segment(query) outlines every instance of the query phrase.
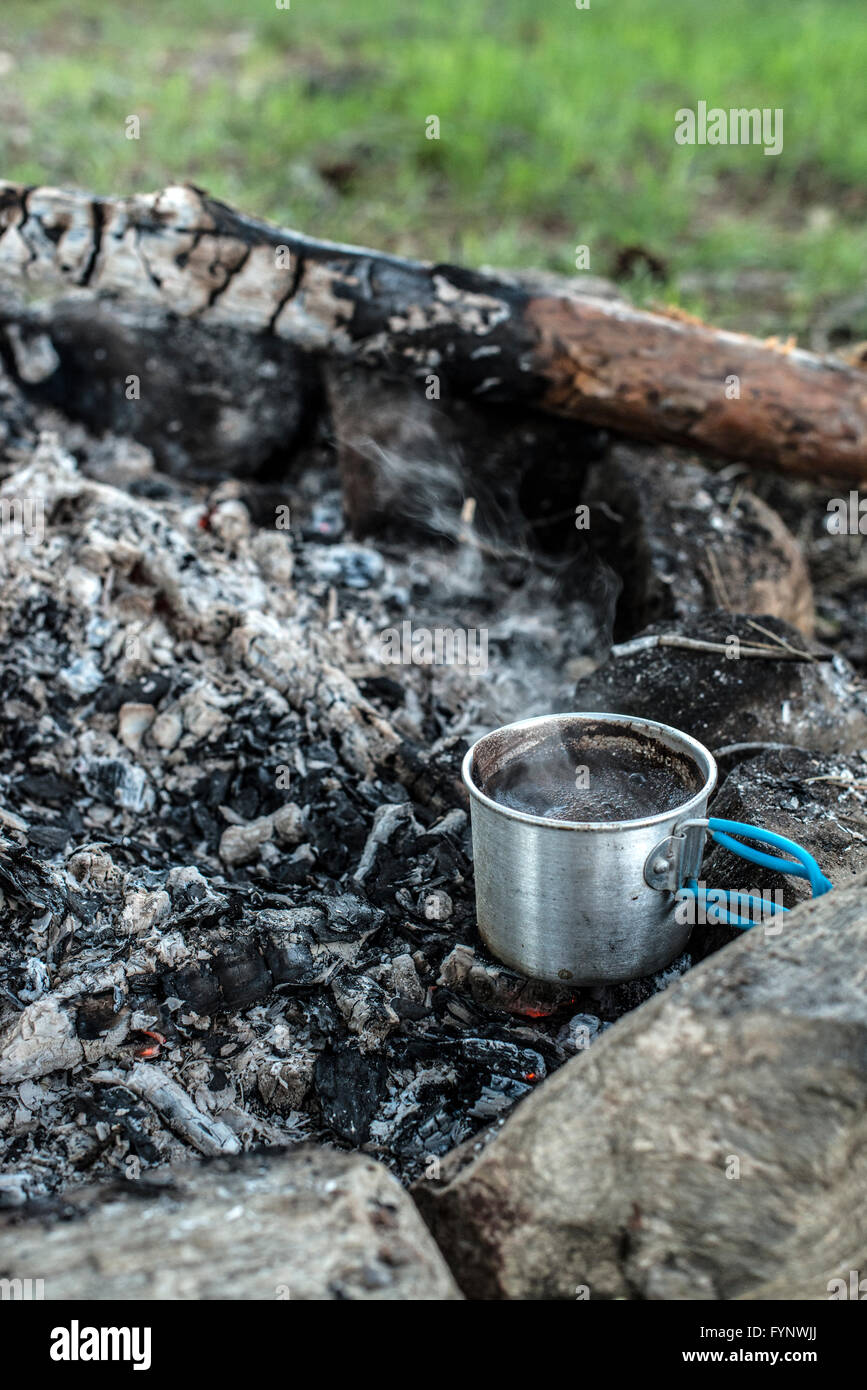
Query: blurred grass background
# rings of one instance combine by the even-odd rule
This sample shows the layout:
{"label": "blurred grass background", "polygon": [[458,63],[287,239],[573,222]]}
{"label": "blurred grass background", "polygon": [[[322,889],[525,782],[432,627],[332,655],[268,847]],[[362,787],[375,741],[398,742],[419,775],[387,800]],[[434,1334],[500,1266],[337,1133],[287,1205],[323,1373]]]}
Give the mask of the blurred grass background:
{"label": "blurred grass background", "polygon": [[[430,258],[500,266],[539,266],[574,274],[575,245],[589,245],[591,273],[616,276],[639,301],[667,300],[731,326],[836,341],[867,337],[864,270],[867,248],[867,26],[862,0],[592,0],[589,10],[577,10],[572,0],[423,0],[292,0],[288,11],[267,0],[166,0],[126,6],[103,0],[3,0],[0,9],[0,176],[17,180],[74,184],[101,193],[123,193],[187,179],[251,213],[322,236]],[[674,112],[703,100],[715,106],[783,107],[785,145],[776,159],[756,147],[681,147],[674,143]],[[141,139],[126,139],[124,122],[133,113],[141,118]],[[429,115],[440,117],[441,139],[424,138]]]}

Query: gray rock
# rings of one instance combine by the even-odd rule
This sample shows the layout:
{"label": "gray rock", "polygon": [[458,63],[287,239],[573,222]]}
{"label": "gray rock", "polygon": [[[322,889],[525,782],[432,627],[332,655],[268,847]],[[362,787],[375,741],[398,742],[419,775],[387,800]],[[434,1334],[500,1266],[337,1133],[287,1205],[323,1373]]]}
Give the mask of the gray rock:
{"label": "gray rock", "polygon": [[[816,750],[849,752],[867,744],[867,686],[842,657],[812,663],[754,658],[731,659],[725,655],[665,647],[644,647],[639,637],[618,655],[616,647],[606,663],[576,683],[574,709],[629,714],[659,720],[693,735],[714,750],[737,744],[744,756],[761,751],[763,742],[793,744]],[[641,637],[669,633],[724,644],[734,635],[746,646],[770,642],[770,638],[750,625],[750,617],[715,610],[688,620],[653,623]],[[800,632],[775,617],[753,620],[803,651],[806,645]]]}
{"label": "gray rock", "polygon": [[694,463],[668,457],[648,448],[620,445],[612,450],[610,458],[592,467],[581,499],[591,507],[591,535],[598,541],[601,529],[606,556],[623,577],[624,587],[618,606],[618,623],[631,631],[661,619],[688,618],[702,610],[724,607],[736,612],[781,617],[808,635],[813,631],[814,611],[810,578],[801,548],[776,511],[738,481]]}
{"label": "gray rock", "polygon": [[[867,757],[822,757],[794,748],[770,751],[739,765],[729,773],[712,805],[712,815],[761,826],[794,840],[809,851],[835,886],[843,886],[867,869]],[[807,882],[750,868],[722,847],[715,847],[705,862],[707,883],[726,888],[744,887],[745,874],[762,887],[787,886],[785,905],[790,906],[811,895]]]}
{"label": "gray rock", "polygon": [[351,589],[364,590],[382,581],[385,570],[384,562],[380,553],[370,548],[352,544],[334,543],[327,545],[308,545],[305,550],[304,559],[316,579],[332,584],[342,585]]}
{"label": "gray rock", "polygon": [[571,1299],[587,1288],[591,1298],[728,1299],[775,1296],[826,1299],[829,1280],[867,1267],[867,1146],[867,1002],[863,963],[867,949],[867,880],[862,876],[853,884],[795,910],[777,937],[751,930],[615,1025],[522,1102],[499,1134],[474,1162],[470,1145],[443,1163],[440,1181],[419,1181],[414,1194],[467,1295],[486,1298]]}
{"label": "gray rock", "polygon": [[[867,869],[867,762],[864,757],[819,756],[797,748],[780,748],[738,764],[726,777],[711,807],[712,815],[767,829],[787,837],[808,850],[834,885],[843,886]],[[707,888],[751,893],[788,908],[812,896],[807,881],[750,865],[721,846],[709,843],[701,874]],[[704,922],[693,930],[689,948],[695,962],[740,935],[738,928]]]}
{"label": "gray rock", "polygon": [[27,1218],[0,1220],[0,1277],[24,1277],[32,1270],[43,1280],[47,1300],[251,1299],[280,1300],[454,1300],[461,1296],[411,1201],[384,1167],[371,1159],[310,1147],[285,1154],[229,1159],[177,1169],[166,1186],[140,1184],[78,1191],[70,1199],[66,1220]]}

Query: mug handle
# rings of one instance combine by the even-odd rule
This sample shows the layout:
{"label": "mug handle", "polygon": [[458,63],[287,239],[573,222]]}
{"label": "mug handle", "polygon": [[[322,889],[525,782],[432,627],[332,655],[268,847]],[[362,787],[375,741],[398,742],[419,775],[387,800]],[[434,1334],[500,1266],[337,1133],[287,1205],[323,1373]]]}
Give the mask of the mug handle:
{"label": "mug handle", "polygon": [[[817,862],[809,852],[795,842],[774,832],[739,822],[713,817],[703,821],[691,821],[683,825],[705,825],[714,841],[746,861],[807,880],[810,884],[813,899],[832,890],[833,884],[822,872]],[[755,921],[738,915],[743,906],[758,909],[763,916],[767,911],[768,903],[751,895],[727,890],[715,890],[716,895],[725,894],[725,909],[716,901],[708,905],[706,899],[709,890],[700,888],[695,877],[686,878],[684,888],[695,896],[708,918],[711,913],[715,914],[714,924],[723,924],[745,929],[755,926]],[[764,852],[741,840],[753,841],[781,850],[793,858],[782,858]],[[769,914],[775,916],[790,909],[780,906]]]}

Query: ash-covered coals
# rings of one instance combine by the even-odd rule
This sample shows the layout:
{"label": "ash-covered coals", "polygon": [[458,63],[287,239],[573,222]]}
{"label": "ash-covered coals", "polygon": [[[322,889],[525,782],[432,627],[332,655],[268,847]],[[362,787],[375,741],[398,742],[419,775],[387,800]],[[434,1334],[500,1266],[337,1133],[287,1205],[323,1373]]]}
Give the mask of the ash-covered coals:
{"label": "ash-covered coals", "polygon": [[678,808],[700,788],[698,769],[676,755],[664,756],[661,746],[646,740],[617,737],[601,738],[555,733],[533,747],[508,755],[500,767],[494,767],[479,785],[482,791],[495,801],[514,810],[534,816],[579,823],[639,820]]}

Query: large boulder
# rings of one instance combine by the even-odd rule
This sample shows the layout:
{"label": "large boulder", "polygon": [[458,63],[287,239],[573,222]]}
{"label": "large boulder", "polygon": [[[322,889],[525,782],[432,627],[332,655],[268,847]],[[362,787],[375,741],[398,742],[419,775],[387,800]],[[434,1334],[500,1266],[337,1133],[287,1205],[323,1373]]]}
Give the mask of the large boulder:
{"label": "large boulder", "polygon": [[410,1199],[384,1167],[370,1158],[306,1146],[291,1153],[215,1161],[179,1169],[165,1188],[143,1182],[71,1193],[62,1212],[64,1219],[9,1216],[0,1225],[0,1277],[44,1279],[44,1297],[56,1300],[211,1300],[453,1300],[461,1295]]}
{"label": "large boulder", "polygon": [[731,1299],[769,1296],[826,1299],[829,1281],[867,1267],[867,1000],[863,963],[867,955],[867,881],[863,876],[847,887],[795,909],[778,935],[751,930],[612,1027],[520,1104],[498,1135],[477,1158],[470,1144],[444,1164],[439,1180],[419,1180],[416,1199],[467,1296],[514,1299]]}
{"label": "large boulder", "polygon": [[[767,743],[797,745],[816,750],[849,752],[867,744],[867,685],[843,658],[808,644],[796,629],[776,618],[734,614],[716,610],[687,619],[653,624],[631,641],[615,648],[606,662],[576,684],[573,709],[628,714],[662,721],[694,736],[714,751],[733,744],[757,752]],[[769,632],[798,650],[809,650],[821,659],[810,661],[787,660],[782,646],[780,659],[739,656],[653,643],[662,635],[712,643],[736,651],[731,639],[736,637],[742,646],[773,645]]]}

